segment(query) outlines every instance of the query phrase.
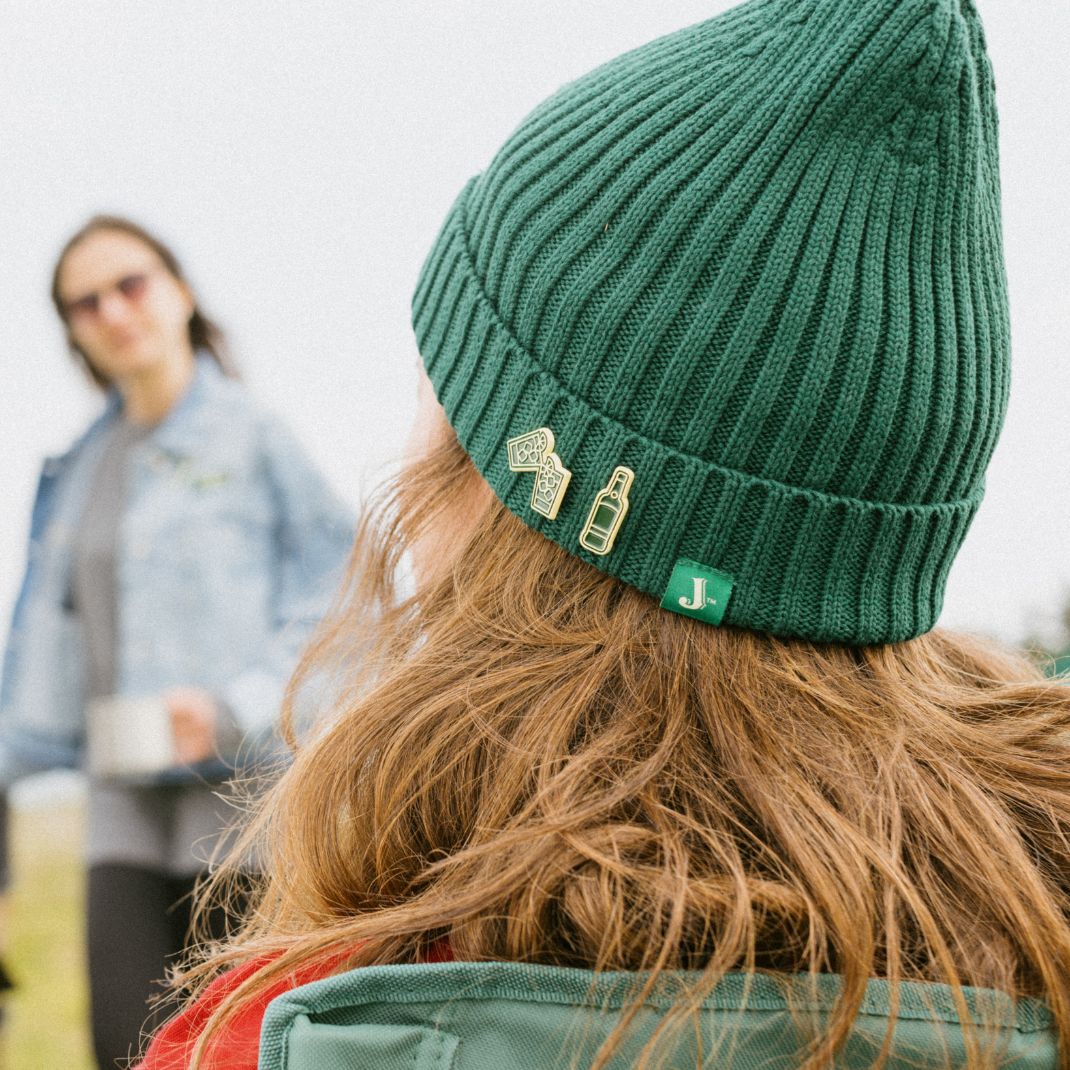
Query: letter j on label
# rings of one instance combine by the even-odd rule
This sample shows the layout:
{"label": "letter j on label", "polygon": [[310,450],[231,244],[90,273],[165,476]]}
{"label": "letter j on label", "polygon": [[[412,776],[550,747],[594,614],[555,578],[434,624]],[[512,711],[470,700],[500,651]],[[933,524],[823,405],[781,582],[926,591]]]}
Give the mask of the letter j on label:
{"label": "letter j on label", "polygon": [[665,591],[661,604],[662,608],[715,625],[721,624],[734,583],[733,578],[726,573],[683,557],[676,564]]}

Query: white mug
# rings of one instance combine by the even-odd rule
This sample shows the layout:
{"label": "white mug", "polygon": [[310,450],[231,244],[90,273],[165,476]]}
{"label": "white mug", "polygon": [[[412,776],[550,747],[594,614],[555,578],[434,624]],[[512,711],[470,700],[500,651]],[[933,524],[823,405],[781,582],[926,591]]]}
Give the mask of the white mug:
{"label": "white mug", "polygon": [[162,696],[153,694],[136,696],[117,695],[98,698],[89,702],[87,725],[87,770],[94,776],[115,778],[132,777],[159,772],[176,765],[170,715]]}

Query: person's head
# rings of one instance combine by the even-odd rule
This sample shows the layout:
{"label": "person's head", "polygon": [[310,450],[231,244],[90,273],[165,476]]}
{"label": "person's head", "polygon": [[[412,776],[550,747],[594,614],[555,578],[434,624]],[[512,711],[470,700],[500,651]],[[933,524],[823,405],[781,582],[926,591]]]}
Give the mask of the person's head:
{"label": "person's head", "polygon": [[[420,961],[440,941],[460,960],[506,960],[613,971],[699,970],[700,979],[664,1023],[671,1029],[727,971],[840,973],[846,978],[843,1001],[808,1065],[819,1067],[852,1026],[867,977],[935,981],[1052,997],[1065,1037],[1070,945],[1065,912],[1070,902],[1070,690],[1045,681],[1028,661],[981,641],[937,631],[904,643],[857,646],[784,638],[665,612],[655,599],[604,573],[532,530],[497,500],[444,420],[362,524],[341,600],[307,651],[291,689],[293,703],[322,702],[320,729],[296,742],[294,764],[264,798],[242,848],[260,852],[266,878],[241,936],[211,961],[214,968],[281,951],[278,961],[249,980],[237,998],[253,999],[298,965],[329,959],[354,966]],[[407,552],[415,547],[416,583],[408,580]]]}
{"label": "person's head", "polygon": [[[532,114],[457,201],[423,269],[412,309],[417,341],[432,387],[405,472],[360,528],[345,595],[306,653],[291,692],[295,700],[335,682],[321,729],[298,743],[294,763],[266,801],[250,838],[262,837],[269,872],[255,919],[218,964],[270,949],[285,953],[235,997],[245,999],[303,960],[340,952],[353,964],[415,961],[444,939],[459,959],[501,959],[624,971],[699,970],[683,1011],[729,970],[842,974],[843,998],[805,1065],[822,1066],[850,1030],[870,976],[996,988],[1049,999],[1063,1041],[1070,1043],[1070,696],[1022,658],[934,628],[950,563],[977,507],[1006,402],[1008,346],[992,78],[979,21],[970,0],[889,0],[796,4],[759,0],[644,47],[567,86]],[[413,550],[417,583],[402,596],[406,550]]]}
{"label": "person's head", "polygon": [[159,239],[126,218],[100,215],[92,218],[65,243],[53,270],[51,296],[72,353],[96,385],[103,388],[165,360],[188,360],[197,350],[209,353],[228,374],[233,374],[220,329],[201,311],[176,256]]}

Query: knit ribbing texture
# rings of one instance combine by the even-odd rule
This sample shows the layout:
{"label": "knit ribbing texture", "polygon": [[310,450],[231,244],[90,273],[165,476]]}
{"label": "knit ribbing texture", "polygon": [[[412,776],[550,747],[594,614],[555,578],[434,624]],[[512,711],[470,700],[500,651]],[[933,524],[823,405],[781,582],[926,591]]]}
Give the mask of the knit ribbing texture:
{"label": "knit ribbing texture", "polygon": [[[1009,327],[1002,245],[994,81],[973,0],[751,0],[715,17],[628,52],[559,90],[523,121],[484,171],[462,189],[422,269],[413,303],[414,328],[425,366],[460,442],[503,503],[527,524],[601,570],[660,599],[677,561],[684,557],[731,576],[734,585],[722,622],[781,635],[858,644],[907,640],[932,628],[939,614],[948,570],[982,498],[984,472],[1004,418],[1009,376]],[[531,508],[532,475],[509,469],[506,441],[541,427],[549,427],[571,480],[554,521]],[[578,542],[593,502],[618,464],[634,470],[629,508],[611,552],[598,557]]]}

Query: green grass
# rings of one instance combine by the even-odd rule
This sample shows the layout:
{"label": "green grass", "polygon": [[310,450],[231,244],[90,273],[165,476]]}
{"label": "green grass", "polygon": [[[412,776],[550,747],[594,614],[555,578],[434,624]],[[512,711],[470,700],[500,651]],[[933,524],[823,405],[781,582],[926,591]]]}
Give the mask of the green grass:
{"label": "green grass", "polygon": [[88,1027],[88,1003],[84,943],[84,872],[81,860],[85,816],[77,805],[66,805],[13,811],[12,845],[15,879],[7,909],[7,961],[17,987],[8,999],[0,1060],[1,1070],[94,1070]]}

